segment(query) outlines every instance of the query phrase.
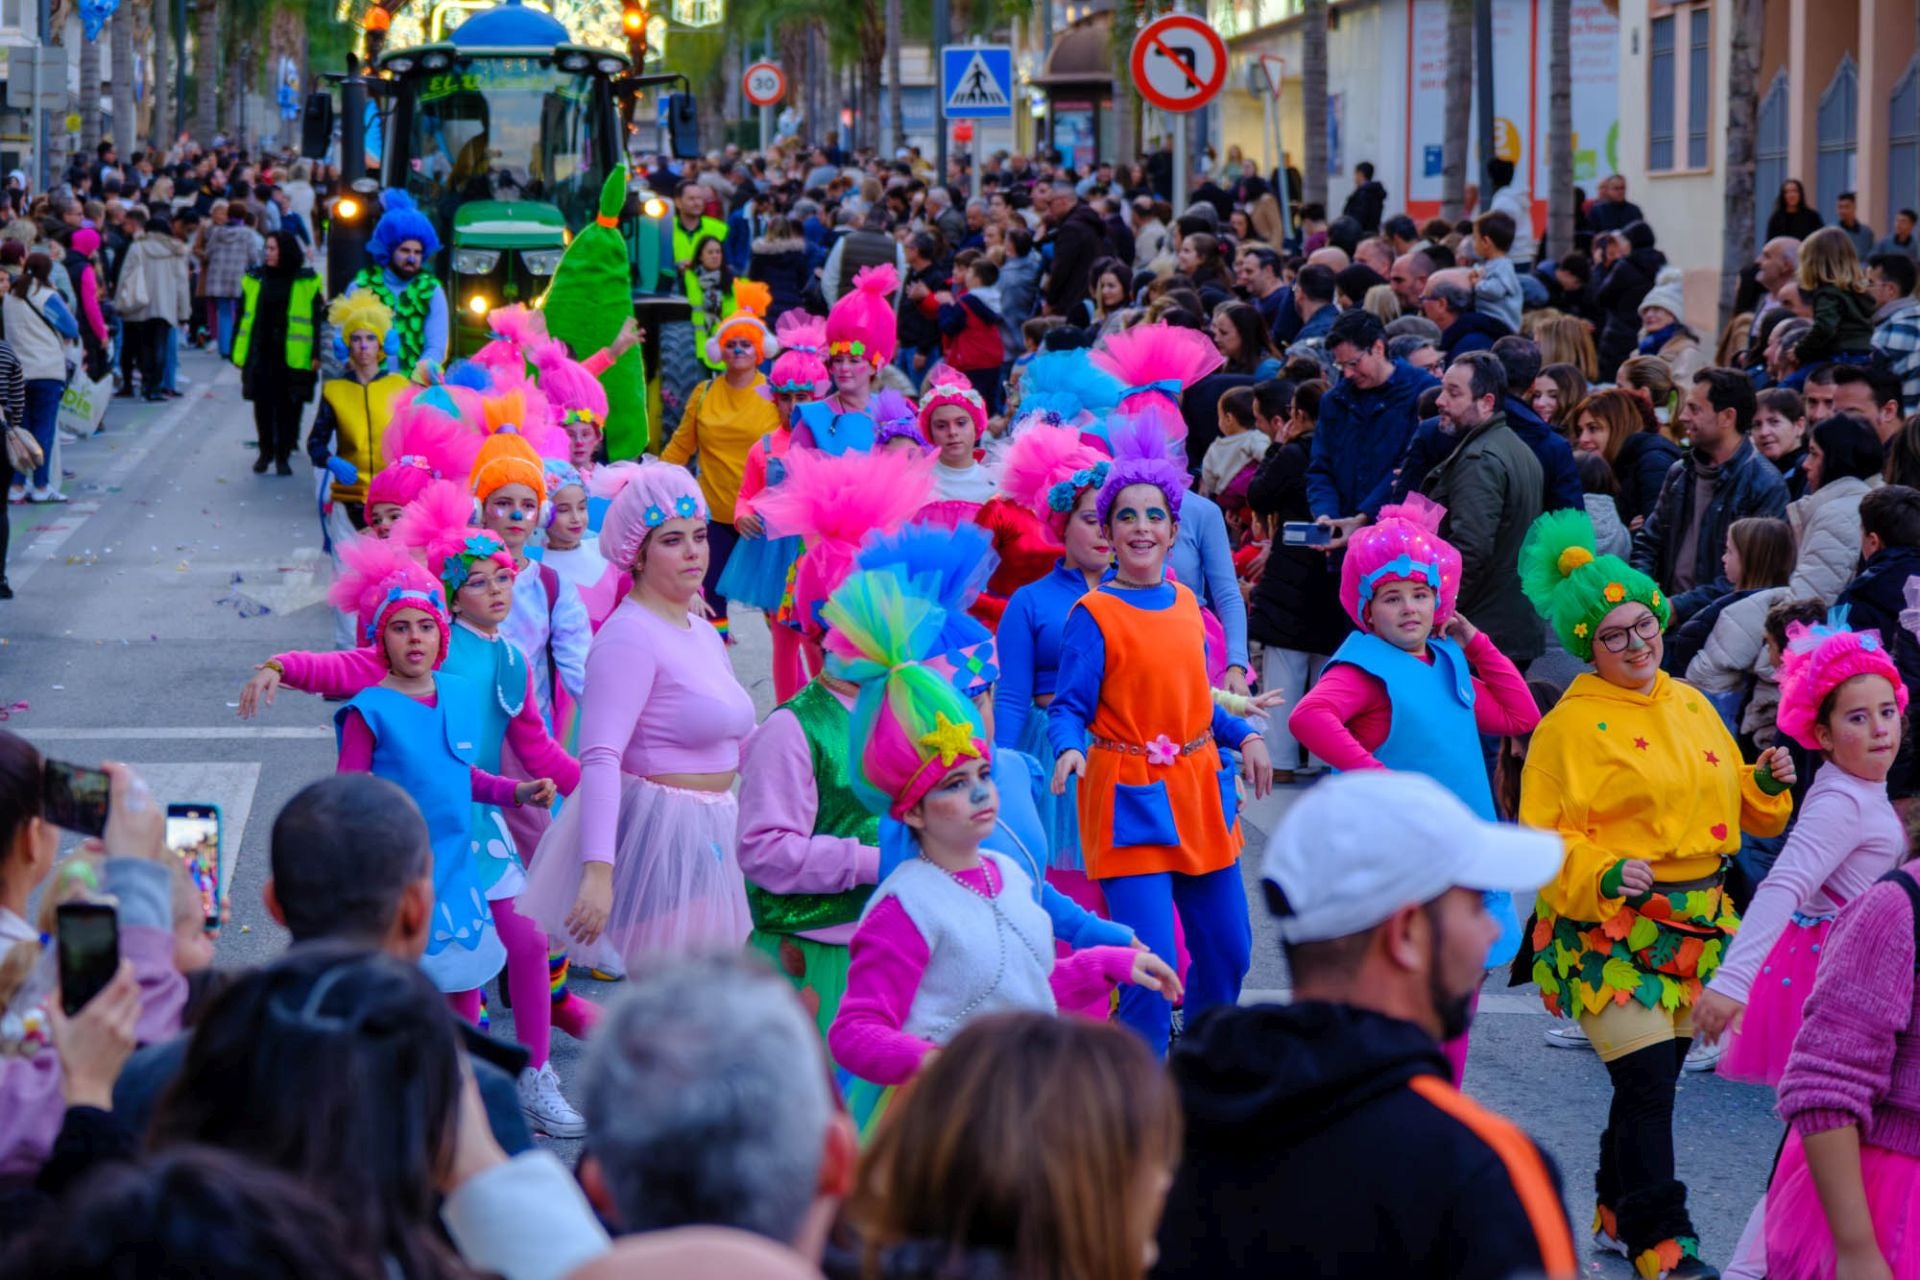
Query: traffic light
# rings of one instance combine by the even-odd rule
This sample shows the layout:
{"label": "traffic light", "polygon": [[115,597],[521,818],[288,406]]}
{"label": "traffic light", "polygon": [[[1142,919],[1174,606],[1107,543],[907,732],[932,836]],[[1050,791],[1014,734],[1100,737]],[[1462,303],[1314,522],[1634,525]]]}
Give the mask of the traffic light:
{"label": "traffic light", "polygon": [[622,24],[636,72],[642,68],[646,59],[647,39],[647,28],[650,16],[646,0],[623,0]]}

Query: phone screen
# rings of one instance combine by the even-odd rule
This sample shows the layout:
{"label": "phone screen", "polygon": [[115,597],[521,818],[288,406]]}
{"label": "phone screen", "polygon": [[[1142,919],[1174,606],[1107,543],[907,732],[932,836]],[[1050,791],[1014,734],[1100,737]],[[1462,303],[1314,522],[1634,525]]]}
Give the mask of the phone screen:
{"label": "phone screen", "polygon": [[221,816],[218,807],[211,804],[174,803],[168,806],[165,833],[166,843],[182,860],[201,897],[205,927],[215,929],[220,921],[221,850],[220,845]]}
{"label": "phone screen", "polygon": [[98,837],[103,834],[107,819],[110,779],[105,772],[48,758],[43,766],[42,817],[55,826],[87,837]]}
{"label": "phone screen", "polygon": [[1330,545],[1332,529],[1328,526],[1307,522],[1287,522],[1282,526],[1282,545],[1315,546]]}
{"label": "phone screen", "polygon": [[116,913],[112,906],[99,903],[73,902],[61,904],[56,910],[56,927],[62,1006],[67,1015],[74,1015],[110,982],[120,963]]}

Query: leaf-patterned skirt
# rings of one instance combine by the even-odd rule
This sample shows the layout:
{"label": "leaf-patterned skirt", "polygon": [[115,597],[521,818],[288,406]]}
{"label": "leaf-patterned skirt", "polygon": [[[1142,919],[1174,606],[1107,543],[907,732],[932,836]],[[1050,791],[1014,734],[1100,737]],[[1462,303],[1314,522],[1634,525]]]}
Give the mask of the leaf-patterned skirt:
{"label": "leaf-patterned skirt", "polygon": [[1721,963],[1727,938],[1739,929],[1738,915],[1717,879],[1656,887],[1646,896],[1630,899],[1607,922],[1583,922],[1555,915],[1541,899],[1530,941],[1534,956],[1532,973],[1549,1013],[1571,1017],[1597,1013],[1609,1002],[1622,1005],[1633,999],[1650,1008],[1658,1006],[1671,1010],[1692,1004]]}

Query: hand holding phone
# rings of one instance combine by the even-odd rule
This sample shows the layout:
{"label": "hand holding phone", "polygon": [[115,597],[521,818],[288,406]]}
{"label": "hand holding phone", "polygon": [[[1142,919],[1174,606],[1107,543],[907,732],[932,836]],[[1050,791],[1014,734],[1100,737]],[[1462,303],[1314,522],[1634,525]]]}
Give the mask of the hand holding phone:
{"label": "hand holding phone", "polygon": [[60,828],[88,837],[99,837],[104,834],[108,814],[111,780],[104,770],[84,767],[48,758],[44,763],[42,773],[41,813],[44,820]]}
{"label": "hand holding phone", "polygon": [[168,849],[181,859],[201,898],[205,928],[211,932],[219,927],[222,915],[221,888],[222,877],[221,810],[211,803],[170,803],[167,807],[165,838]]}
{"label": "hand holding phone", "polygon": [[59,904],[56,909],[56,936],[62,1009],[69,1016],[76,1014],[113,979],[121,961],[115,907],[105,903],[76,901]]}
{"label": "hand holding phone", "polygon": [[1288,546],[1318,547],[1331,545],[1333,526],[1309,522],[1286,522],[1282,527],[1282,544]]}

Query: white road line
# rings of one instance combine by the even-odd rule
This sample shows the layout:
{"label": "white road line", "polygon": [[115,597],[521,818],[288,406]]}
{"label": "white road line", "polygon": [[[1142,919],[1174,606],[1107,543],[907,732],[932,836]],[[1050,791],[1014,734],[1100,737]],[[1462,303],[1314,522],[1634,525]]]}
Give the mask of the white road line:
{"label": "white road line", "polygon": [[94,728],[32,728],[16,724],[13,730],[29,741],[119,741],[334,740],[335,730],[329,726],[205,726]]}
{"label": "white road line", "polygon": [[231,898],[229,892],[240,856],[261,770],[259,762],[129,762],[129,766],[148,782],[154,794],[166,803],[213,803],[221,809],[221,876],[223,897]]}
{"label": "white road line", "polygon": [[[14,552],[10,573],[16,588],[31,580],[39,569],[55,560],[61,548],[96,514],[119,495],[104,492],[99,498],[79,500],[62,506],[32,508],[50,517],[50,526]],[[196,383],[193,389],[136,435],[104,471],[97,482],[104,487],[122,484],[217,388],[231,380],[224,368],[215,376]]]}

